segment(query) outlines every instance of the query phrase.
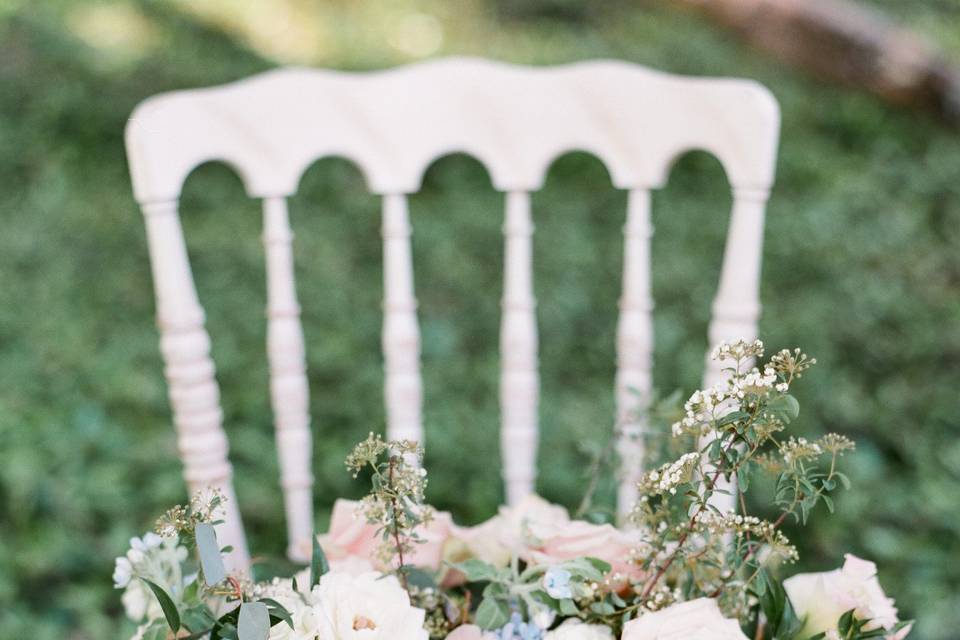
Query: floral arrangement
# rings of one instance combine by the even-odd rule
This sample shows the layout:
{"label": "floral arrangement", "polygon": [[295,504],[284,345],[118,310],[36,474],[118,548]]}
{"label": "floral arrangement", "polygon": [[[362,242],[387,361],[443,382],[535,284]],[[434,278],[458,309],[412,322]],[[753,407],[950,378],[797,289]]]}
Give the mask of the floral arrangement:
{"label": "floral arrangement", "polygon": [[[134,539],[126,556],[117,559],[114,579],[128,616],[140,624],[134,639],[196,638],[250,640],[614,640],[864,640],[870,638],[901,640],[911,631],[879,584],[875,564],[849,555],[841,569],[780,579],[798,554],[780,528],[789,519],[803,526],[817,506],[833,511],[832,493],[849,484],[837,463],[855,444],[836,433],[811,441],[786,434],[800,409],[789,389],[815,361],[798,350],[777,352],[760,368],[751,365],[764,356],[761,342],[721,344],[712,355],[725,364],[726,380],[716,387],[693,393],[671,430],[676,459],[646,473],[639,484],[639,498],[625,527],[571,518],[566,510],[533,495],[476,527],[458,527],[448,513],[435,511],[424,501],[427,478],[418,444],[386,441],[372,434],[345,459],[351,474],[371,477],[371,493],[360,502],[336,501],[329,531],[312,540],[312,565],[293,577],[259,582],[226,572],[214,532],[223,498],[214,491],[194,497],[188,505],[173,508],[158,521],[156,531]],[[775,518],[768,520],[749,514],[743,494],[764,481],[773,489]],[[721,513],[713,504],[720,493],[732,497],[736,510]]]}

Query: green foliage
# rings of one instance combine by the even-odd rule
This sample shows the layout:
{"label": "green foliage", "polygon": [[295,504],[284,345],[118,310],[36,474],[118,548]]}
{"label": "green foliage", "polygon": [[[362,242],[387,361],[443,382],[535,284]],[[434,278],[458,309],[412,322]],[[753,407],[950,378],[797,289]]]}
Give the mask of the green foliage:
{"label": "green foliage", "polygon": [[[725,383],[694,392],[684,404],[681,418],[670,426],[674,438],[688,441],[687,453],[644,474],[639,481],[640,496],[631,515],[642,531],[649,531],[650,552],[643,563],[652,576],[640,593],[640,605],[654,610],[682,592],[684,599],[717,598],[728,617],[738,617],[744,625],[754,614],[750,592],[763,589],[765,570],[773,563],[797,561],[797,551],[779,528],[791,516],[805,526],[809,513],[821,501],[833,512],[831,493],[838,485],[837,458],[855,447],[853,442],[839,434],[828,434],[815,441],[785,435],[787,425],[799,416],[799,403],[789,392],[795,382],[817,361],[796,350],[783,349],[762,363],[764,348],[761,340],[718,344],[711,354],[727,375]],[[745,499],[755,474],[776,480],[775,506],[780,513],[774,521],[762,520],[747,509]],[[722,511],[711,501],[720,494],[730,495],[730,505]],[[819,460],[829,458],[829,471],[820,471]],[[739,480],[730,489],[722,488],[721,481]],[[777,621],[783,616],[782,603],[777,602]]]}
{"label": "green foliage", "polygon": [[329,562],[316,536],[312,536],[312,549],[310,569],[310,583],[309,587],[311,588],[319,584],[321,577],[329,571]]}
{"label": "green foliage", "polygon": [[[549,567],[541,565],[521,567],[515,557],[510,567],[499,568],[476,559],[450,565],[462,572],[468,581],[484,583],[481,599],[474,615],[476,624],[484,629],[492,630],[500,628],[509,621],[513,613],[519,614],[519,619],[528,621],[543,613],[565,616],[577,616],[580,612],[588,621],[594,616],[602,618],[615,612],[613,606],[607,601],[610,597],[619,599],[613,592],[602,599],[593,597],[593,585],[604,580],[611,567],[607,563],[595,558],[579,558],[563,562]],[[574,601],[589,596],[593,600],[592,611],[580,611]],[[552,591],[548,584],[554,584],[559,591]],[[551,573],[556,575],[555,582],[550,580]]]}
{"label": "green foliage", "polygon": [[[859,450],[846,469],[860,491],[839,497],[837,517],[814,520],[798,542],[804,571],[832,567],[845,550],[874,559],[883,567],[885,586],[907,615],[920,618],[911,639],[949,640],[960,626],[960,520],[954,511],[960,474],[960,424],[956,416],[960,302],[960,150],[956,133],[918,114],[885,106],[866,95],[819,84],[742,48],[725,32],[652,3],[599,3],[587,11],[565,1],[497,2],[493,26],[458,11],[476,40],[449,35],[444,53],[468,53],[536,64],[599,57],[621,58],[676,72],[753,77],[771,87],[783,107],[783,130],[777,186],[771,199],[766,237],[761,333],[769,344],[802,344],[822,359],[818,375],[799,391],[808,437],[835,430],[857,440]],[[184,498],[159,356],[142,222],[133,203],[123,154],[122,127],[137,101],[160,91],[226,82],[272,66],[225,30],[203,25],[165,3],[134,2],[156,27],[158,47],[120,65],[78,39],[63,13],[76,3],[11,1],[0,7],[0,252],[0,492],[0,636],[42,639],[120,637],[130,630],[106,576],[130,536],[151,528],[155,514]],[[458,156],[437,162],[411,204],[423,348],[431,502],[469,523],[490,516],[500,499],[496,428],[502,202],[479,163]],[[598,160],[577,153],[557,160],[544,191],[534,196],[536,274],[541,351],[543,450],[539,489],[548,498],[573,508],[585,481],[570,471],[589,466],[581,442],[603,443],[612,421],[615,319],[625,204]],[[341,457],[357,439],[383,422],[378,207],[354,166],[326,159],[308,170],[292,203],[299,289],[308,344],[319,531],[334,499],[363,492],[342,473]],[[241,506],[256,553],[281,556],[285,546],[266,379],[263,267],[258,205],[245,197],[237,177],[221,166],[204,166],[191,175],[181,200],[189,245],[213,340]],[[695,153],[680,160],[668,187],[655,195],[656,384],[665,391],[697,388],[730,197],[718,162]],[[875,0],[960,51],[956,12],[948,2]],[[331,49],[320,63],[345,68],[372,68],[404,61],[399,53],[351,46]],[[613,483],[606,479],[593,502],[610,504]],[[774,496],[751,486],[755,505],[771,504]]]}
{"label": "green foliage", "polygon": [[243,603],[240,607],[238,619],[238,640],[266,640],[269,636],[271,624],[267,606],[261,602],[253,602],[251,603]]}
{"label": "green foliage", "polygon": [[196,525],[195,532],[196,546],[200,559],[205,585],[211,587],[221,582],[226,576],[226,572],[220,549],[217,543],[216,533],[212,524],[206,523]]}
{"label": "green foliage", "polygon": [[178,632],[181,626],[181,619],[176,605],[164,589],[155,583],[149,580],[143,579],[144,581],[158,600],[169,628],[175,633]]}
{"label": "green foliage", "polygon": [[414,552],[414,545],[423,542],[417,531],[419,527],[428,525],[433,517],[433,509],[425,503],[426,471],[423,467],[423,450],[417,443],[405,440],[385,442],[380,436],[371,433],[365,440],[356,445],[346,459],[346,465],[356,479],[362,470],[370,473],[371,489],[361,502],[360,509],[367,522],[377,527],[376,536],[382,540],[376,553],[385,565],[394,567],[403,587],[409,591],[408,568],[403,557]]}
{"label": "green foliage", "polygon": [[771,579],[766,571],[762,569],[759,573],[752,590],[754,595],[758,598],[765,621],[763,639],[768,640],[790,640],[796,637],[802,627],[802,621],[798,618],[791,602],[782,584],[778,581]]}

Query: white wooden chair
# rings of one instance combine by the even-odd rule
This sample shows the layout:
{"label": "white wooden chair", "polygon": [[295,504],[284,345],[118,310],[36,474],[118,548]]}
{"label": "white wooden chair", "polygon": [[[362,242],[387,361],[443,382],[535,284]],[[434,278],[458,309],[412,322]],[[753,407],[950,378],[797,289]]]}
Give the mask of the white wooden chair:
{"label": "white wooden chair", "polygon": [[[617,340],[616,419],[622,430],[620,508],[630,508],[643,451],[642,418],[636,417],[651,389],[653,337],[650,273],[651,190],[664,185],[674,158],[691,149],[704,149],[719,158],[731,184],[734,203],[709,334],[710,342],[757,335],[758,291],[765,203],[773,180],[779,125],[778,105],[768,91],[753,81],[679,77],[620,62],[597,61],[552,68],[523,67],[474,59],[445,59],[381,72],[357,73],[285,68],[221,87],[167,93],[145,100],[131,116],[125,135],[135,195],[144,212],[156,295],[161,347],[186,481],[191,489],[216,485],[230,498],[228,518],[219,535],[224,544],[233,544],[232,564],[243,567],[249,560],[235,496],[209,339],[195,289],[178,214],[178,198],[185,179],[196,166],[212,159],[226,162],[240,174],[249,196],[263,199],[268,301],[268,352],[275,426],[291,558],[303,560],[313,528],[310,424],[304,342],[295,287],[286,198],[296,192],[301,173],[320,156],[345,155],[361,167],[371,190],[383,197],[385,398],[388,437],[422,440],[420,354],[406,194],[418,191],[424,170],[436,157],[461,151],[480,159],[505,197],[505,262],[501,339],[501,444],[507,501],[514,502],[534,489],[538,434],[538,340],[532,277],[532,218],[529,193],[540,188],[552,159],[571,150],[586,150],[604,161],[617,188],[628,190],[623,284]],[[708,362],[707,383],[716,382],[721,372]]]}

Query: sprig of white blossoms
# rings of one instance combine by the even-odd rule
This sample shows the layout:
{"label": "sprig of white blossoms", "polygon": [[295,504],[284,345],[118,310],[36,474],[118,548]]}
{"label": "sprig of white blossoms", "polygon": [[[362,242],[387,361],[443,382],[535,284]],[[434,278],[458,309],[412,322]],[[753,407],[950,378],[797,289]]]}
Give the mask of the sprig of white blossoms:
{"label": "sprig of white blossoms", "polygon": [[742,365],[764,355],[764,346],[761,340],[748,341],[741,340],[731,343],[722,342],[711,352],[711,358],[720,361],[733,360],[735,365],[728,369],[732,375],[722,382],[709,388],[695,391],[684,405],[684,417],[672,425],[673,436],[688,434],[700,436],[716,422],[731,412],[754,408],[757,403],[756,398],[768,395],[773,391],[783,394],[789,392],[790,383],[816,362],[798,349],[785,349],[775,354],[762,370],[754,367],[748,371],[741,371]]}
{"label": "sprig of white blossoms", "polygon": [[142,579],[150,580],[163,588],[178,603],[185,588],[195,577],[183,575],[182,564],[188,556],[188,550],[179,544],[177,538],[165,538],[153,533],[148,533],[141,538],[130,538],[130,548],[124,556],[116,558],[113,579],[115,588],[124,590],[122,600],[127,616],[135,622],[156,618],[162,614],[159,604]]}
{"label": "sprig of white blossoms", "polygon": [[734,512],[723,514],[713,511],[705,510],[696,516],[695,523],[698,531],[719,535],[732,534],[739,538],[749,535],[766,541],[772,553],[779,555],[787,561],[794,562],[800,558],[797,549],[775,524],[754,516],[738,514]]}
{"label": "sprig of white blossoms", "polygon": [[785,463],[791,465],[794,463],[817,458],[824,453],[823,449],[818,443],[809,441],[805,438],[801,437],[800,438],[790,437],[790,439],[781,446],[781,454]]}
{"label": "sprig of white blossoms", "polygon": [[722,342],[717,345],[711,353],[711,359],[716,360],[728,360],[741,361],[746,359],[763,357],[764,351],[763,341],[755,340],[751,342],[743,340],[739,340],[732,343]]}
{"label": "sprig of white blossoms", "polygon": [[683,455],[678,460],[662,465],[656,469],[648,472],[639,481],[638,488],[641,494],[641,500],[647,499],[651,496],[662,495],[668,493],[675,495],[679,486],[690,481],[693,473],[700,460],[700,453],[692,452]]}

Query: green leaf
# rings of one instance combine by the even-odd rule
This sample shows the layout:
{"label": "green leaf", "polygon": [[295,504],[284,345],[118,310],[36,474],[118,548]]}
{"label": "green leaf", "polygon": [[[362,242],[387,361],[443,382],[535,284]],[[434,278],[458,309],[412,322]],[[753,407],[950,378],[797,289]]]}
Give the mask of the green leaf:
{"label": "green leaf", "polygon": [[475,622],[480,628],[488,630],[497,629],[501,627],[509,621],[509,611],[507,606],[504,602],[490,598],[484,598],[481,602],[475,614]]}
{"label": "green leaf", "polygon": [[839,619],[837,628],[842,638],[846,638],[850,637],[855,629],[854,609],[851,609],[842,614]]}
{"label": "green leaf", "polygon": [[[290,613],[282,604],[271,598],[262,598],[258,601],[268,606],[270,616],[273,623],[271,626],[280,622],[284,622],[292,629],[294,629],[294,625],[292,617]],[[273,618],[277,618],[277,622],[273,622]]]}
{"label": "green leaf", "polygon": [[767,621],[767,637],[773,640],[789,640],[795,637],[802,627],[802,621],[798,618],[786,592],[781,583],[773,578],[765,571],[761,571],[754,586],[753,591],[759,598],[761,609]]}
{"label": "green leaf", "polygon": [[142,640],[166,640],[168,636],[168,626],[162,621],[156,620],[149,624],[142,635]]}
{"label": "green leaf", "polygon": [[845,490],[849,490],[851,485],[849,478],[844,474],[840,472],[835,472],[834,475],[838,479]]}
{"label": "green leaf", "polygon": [[482,595],[483,597],[496,599],[501,598],[509,598],[510,594],[510,589],[507,584],[500,582],[489,582],[483,590]]}
{"label": "green leaf", "polygon": [[578,615],[579,611],[573,600],[568,598],[564,598],[559,601],[559,608],[562,615],[569,616],[574,616]]}
{"label": "green leaf", "polygon": [[750,471],[750,463],[744,463],[737,470],[737,479],[739,488],[743,493],[747,493],[751,476]]}
{"label": "green leaf", "polygon": [[181,617],[181,624],[192,633],[196,633],[202,631],[208,631],[215,624],[216,619],[206,604],[201,603],[190,607],[184,610]]}
{"label": "green leaf", "polygon": [[469,582],[482,581],[494,581],[498,579],[500,575],[499,569],[490,564],[477,559],[470,559],[460,563],[449,563],[452,567],[463,573]]}
{"label": "green leaf", "polygon": [[792,395],[784,394],[785,395],[775,397],[771,399],[767,407],[768,411],[774,414],[784,422],[788,424],[798,417],[800,408],[798,402]]}
{"label": "green leaf", "polygon": [[171,598],[162,587],[151,581],[141,578],[148,586],[158,600],[168,625],[173,632],[177,633],[181,626],[180,616],[176,606]]}
{"label": "green leaf", "polygon": [[312,553],[310,575],[310,589],[319,584],[321,577],[329,571],[329,563],[323,550],[315,534],[312,538]]}
{"label": "green leaf", "polygon": [[826,495],[821,495],[821,499],[825,504],[827,508],[831,514],[835,512],[835,509],[833,501],[830,497]]}
{"label": "green leaf", "polygon": [[207,586],[213,586],[226,579],[226,572],[218,544],[214,527],[208,523],[201,523],[196,525],[195,532],[195,538],[203,572],[205,582]]}
{"label": "green leaf", "polygon": [[598,558],[588,556],[583,559],[587,562],[595,569],[604,575],[610,573],[612,569],[612,565],[610,563]]}
{"label": "green leaf", "polygon": [[268,640],[271,626],[267,607],[264,603],[258,602],[246,602],[240,605],[240,609],[237,628],[238,632],[238,640]]}
{"label": "green leaf", "polygon": [[432,573],[421,568],[407,565],[403,567],[403,572],[406,577],[409,585],[422,589],[437,589],[436,579]]}
{"label": "green leaf", "polygon": [[238,620],[239,612],[239,608],[235,608],[219,618],[211,631],[210,640],[237,640],[237,631],[236,627]]}

